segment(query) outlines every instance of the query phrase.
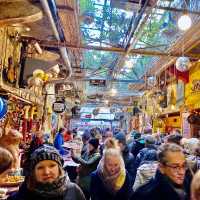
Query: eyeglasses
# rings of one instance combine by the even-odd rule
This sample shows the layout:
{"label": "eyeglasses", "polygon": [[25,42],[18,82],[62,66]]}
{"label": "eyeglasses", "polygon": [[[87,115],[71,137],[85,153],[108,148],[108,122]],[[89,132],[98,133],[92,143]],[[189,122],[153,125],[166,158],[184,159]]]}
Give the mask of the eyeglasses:
{"label": "eyeglasses", "polygon": [[185,169],[183,170],[187,169],[187,164],[185,163],[182,165],[173,164],[165,163],[164,165],[176,171],[179,171]]}

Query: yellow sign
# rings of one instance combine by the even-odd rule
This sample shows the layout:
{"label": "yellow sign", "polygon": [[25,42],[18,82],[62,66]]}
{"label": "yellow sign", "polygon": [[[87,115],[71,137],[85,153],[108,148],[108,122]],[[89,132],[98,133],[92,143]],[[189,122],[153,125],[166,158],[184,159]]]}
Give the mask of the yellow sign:
{"label": "yellow sign", "polygon": [[185,87],[185,104],[194,108],[199,108],[200,100],[200,63],[195,63],[195,64],[191,69],[189,73],[189,82]]}

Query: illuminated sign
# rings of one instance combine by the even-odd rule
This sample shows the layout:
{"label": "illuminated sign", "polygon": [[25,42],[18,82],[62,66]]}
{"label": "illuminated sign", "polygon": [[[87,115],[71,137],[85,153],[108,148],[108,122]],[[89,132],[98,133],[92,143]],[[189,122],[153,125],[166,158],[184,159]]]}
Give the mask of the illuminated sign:
{"label": "illuminated sign", "polygon": [[94,79],[90,80],[90,85],[95,86],[105,87],[106,85],[106,80],[97,79]]}

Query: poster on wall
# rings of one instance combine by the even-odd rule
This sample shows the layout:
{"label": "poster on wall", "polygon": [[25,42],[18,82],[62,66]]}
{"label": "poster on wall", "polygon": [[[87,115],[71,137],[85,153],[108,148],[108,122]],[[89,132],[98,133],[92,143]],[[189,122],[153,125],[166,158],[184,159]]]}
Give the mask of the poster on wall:
{"label": "poster on wall", "polygon": [[188,138],[190,137],[190,125],[187,119],[188,119],[188,116],[191,115],[187,112],[183,112],[185,113],[182,113],[182,131],[183,137]]}

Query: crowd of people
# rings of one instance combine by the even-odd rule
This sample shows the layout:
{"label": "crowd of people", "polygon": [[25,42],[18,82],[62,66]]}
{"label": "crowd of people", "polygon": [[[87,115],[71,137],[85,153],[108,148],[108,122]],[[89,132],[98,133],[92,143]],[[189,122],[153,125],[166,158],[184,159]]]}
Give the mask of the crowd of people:
{"label": "crowd of people", "polygon": [[[196,138],[183,138],[180,133],[174,133],[166,136],[146,133],[142,134],[136,131],[129,134],[119,131],[114,133],[108,129],[102,132],[98,129],[94,130],[85,130],[82,136],[82,148],[79,156],[71,149],[70,154],[73,161],[79,164],[76,170],[76,176],[72,181],[70,172],[64,166],[64,162],[63,158],[68,152],[63,145],[65,140],[64,135],[65,129],[61,127],[55,137],[53,142],[45,140],[41,131],[34,136],[23,158],[21,165],[25,179],[18,191],[9,196],[7,200],[26,200],[30,199],[67,200],[144,200],[200,200],[200,141]],[[13,162],[15,161],[14,154],[5,148],[0,148],[0,184],[4,179],[13,167]]]}

